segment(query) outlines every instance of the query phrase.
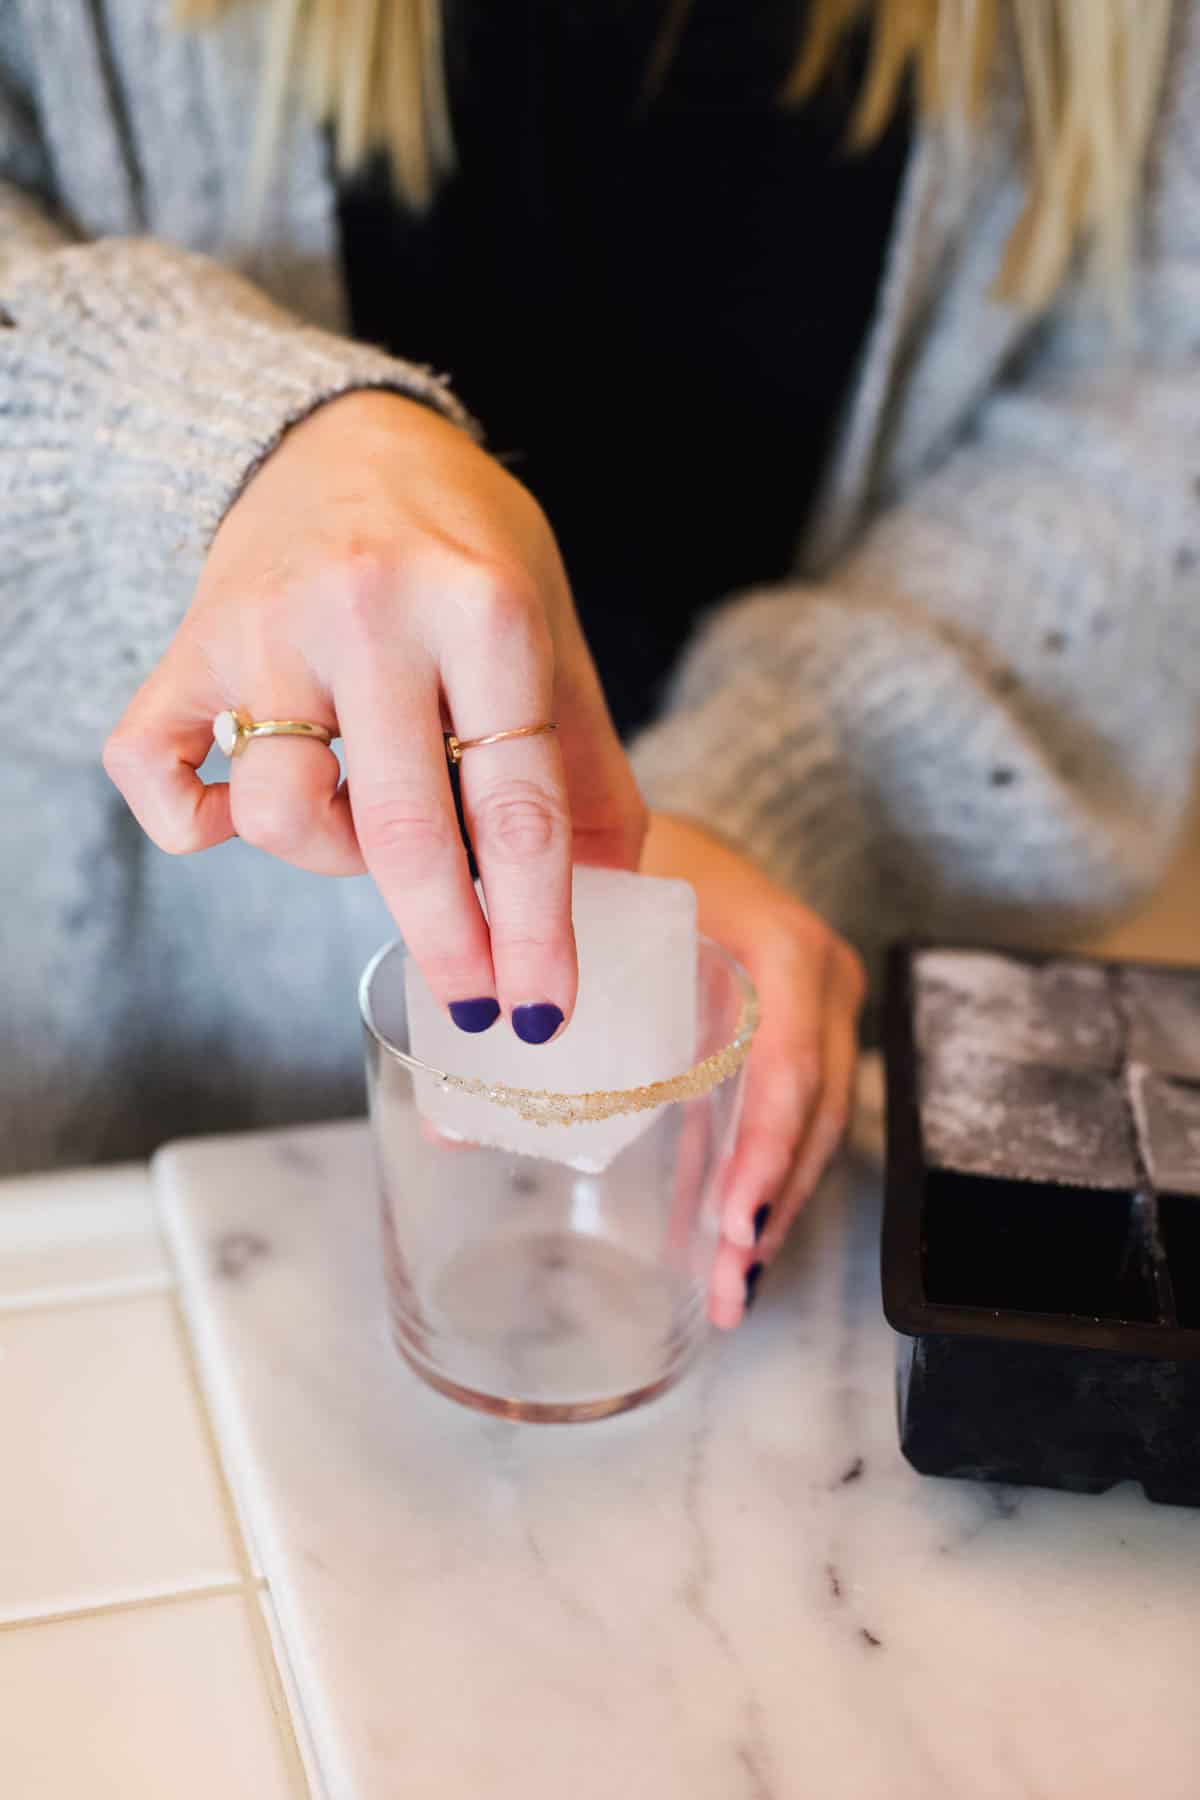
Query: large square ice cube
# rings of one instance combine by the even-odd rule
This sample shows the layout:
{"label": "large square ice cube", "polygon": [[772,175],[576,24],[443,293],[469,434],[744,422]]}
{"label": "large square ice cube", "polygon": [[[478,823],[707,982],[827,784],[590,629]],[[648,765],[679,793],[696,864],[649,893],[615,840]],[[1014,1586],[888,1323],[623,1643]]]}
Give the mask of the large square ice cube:
{"label": "large square ice cube", "polygon": [[1101,963],[1065,958],[1030,964],[1001,953],[949,948],[919,951],[913,963],[917,1041],[922,1052],[975,1053],[1012,1062],[1113,1072],[1122,1057],[1120,1025],[1105,967]]}
{"label": "large square ice cube", "polygon": [[[579,1000],[569,1025],[551,1045],[529,1046],[519,1042],[505,1018],[478,1037],[460,1032],[434,999],[414,961],[406,963],[406,990],[411,1054],[435,1069],[506,1086],[570,1093],[633,1088],[675,1076],[691,1066],[696,1054],[697,937],[695,892],[684,882],[580,866],[573,873],[573,915],[580,967]],[[659,1115],[653,1110],[569,1125],[541,1126],[484,1097],[445,1087],[426,1075],[415,1077],[417,1103],[425,1119],[444,1136],[559,1160],[593,1173],[602,1170]]]}
{"label": "large square ice cube", "polygon": [[993,1056],[955,1046],[939,1046],[923,1058],[921,1074],[921,1124],[926,1158],[933,1168],[1020,1181],[1085,1186],[1097,1190],[1131,1190],[1138,1184],[1127,1112],[1120,1078],[1088,1069],[1044,1066]]}
{"label": "large square ice cube", "polygon": [[1200,1079],[1200,972],[1173,968],[1132,967],[1122,970],[1120,978],[1129,1018],[1129,1059],[1169,1076]]}

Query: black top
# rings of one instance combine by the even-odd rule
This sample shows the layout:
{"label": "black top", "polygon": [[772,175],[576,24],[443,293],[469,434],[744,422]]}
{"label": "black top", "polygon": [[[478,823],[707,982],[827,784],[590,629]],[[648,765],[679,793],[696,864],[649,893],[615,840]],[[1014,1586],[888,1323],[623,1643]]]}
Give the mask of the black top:
{"label": "black top", "polygon": [[382,162],[341,192],[339,208],[355,333],[449,372],[458,395],[483,423],[490,445],[539,498],[558,536],[581,616],[620,729],[642,723],[697,611],[735,588],[785,574],[873,306],[910,133],[905,115],[867,156],[844,150],[853,67],[802,108],[784,108],[777,97],[800,40],[799,0],[694,0],[670,71],[649,101],[644,79],[664,9],[658,0],[447,0],[447,70],[459,168],[425,218],[408,217],[395,202]]}

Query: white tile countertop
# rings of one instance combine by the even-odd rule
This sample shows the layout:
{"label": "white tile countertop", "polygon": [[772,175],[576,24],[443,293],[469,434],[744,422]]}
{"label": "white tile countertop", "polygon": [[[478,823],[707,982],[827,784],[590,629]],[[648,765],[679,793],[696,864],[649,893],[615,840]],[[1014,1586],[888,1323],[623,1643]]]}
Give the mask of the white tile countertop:
{"label": "white tile countertop", "polygon": [[8,1800],[297,1800],[310,1793],[301,1744],[285,1695],[286,1665],[272,1648],[272,1604],[266,1583],[252,1568],[218,1459],[144,1168],[128,1167],[0,1181],[0,1410],[6,1442],[0,1490],[0,1793]]}

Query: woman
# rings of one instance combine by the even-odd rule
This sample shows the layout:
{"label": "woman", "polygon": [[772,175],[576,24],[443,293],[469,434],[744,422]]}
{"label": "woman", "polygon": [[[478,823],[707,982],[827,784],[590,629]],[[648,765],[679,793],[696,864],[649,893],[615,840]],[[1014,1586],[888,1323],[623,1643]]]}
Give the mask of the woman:
{"label": "woman", "polygon": [[[1193,0],[950,0],[568,7],[555,0],[502,9],[429,0],[192,2],[173,23],[164,0],[0,0],[1,674],[10,732],[3,861],[6,891],[4,1093],[9,1164],[138,1152],[172,1131],[312,1115],[355,1103],[349,980],[387,924],[369,883],[304,881],[242,845],[318,874],[369,873],[441,997],[461,1023],[548,1037],[570,1016],[575,974],[566,903],[570,856],[642,867],[694,880],[705,926],[747,961],[767,1001],[711,1307],[730,1326],[833,1149],[847,1110],[862,953],[902,930],[1050,938],[1131,902],[1159,873],[1184,809],[1200,714],[1200,463],[1180,452],[1200,438],[1200,10]],[[315,724],[318,738],[250,744],[224,786],[198,783],[217,714]],[[485,930],[455,827],[442,732],[467,740],[557,722],[557,728],[465,751],[461,798],[492,910]],[[635,788],[571,601],[570,575],[617,715],[634,739]],[[149,838],[170,852],[243,842],[180,865],[155,856],[95,767],[103,763]],[[426,368],[352,340],[350,330],[450,368],[462,400]],[[466,401],[519,474],[478,447]],[[348,791],[321,733],[343,735]]]}

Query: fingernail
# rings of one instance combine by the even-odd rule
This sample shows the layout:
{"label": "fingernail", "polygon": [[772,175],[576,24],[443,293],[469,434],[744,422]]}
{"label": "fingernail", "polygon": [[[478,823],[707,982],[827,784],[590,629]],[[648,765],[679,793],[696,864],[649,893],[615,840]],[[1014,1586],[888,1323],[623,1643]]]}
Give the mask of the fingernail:
{"label": "fingernail", "polygon": [[759,1282],[764,1271],[764,1263],[756,1262],[747,1271],[745,1278],[745,1297],[744,1304],[747,1311],[754,1302]]}
{"label": "fingernail", "polygon": [[772,1208],[770,1203],[764,1203],[757,1208],[753,1218],[754,1243],[758,1243],[762,1239],[771,1215]]}
{"label": "fingernail", "polygon": [[562,1009],[552,1003],[537,1003],[514,1007],[511,1017],[513,1030],[519,1039],[528,1044],[535,1045],[543,1044],[552,1038],[563,1022],[564,1016]]}
{"label": "fingernail", "polygon": [[475,1034],[484,1032],[494,1024],[500,1013],[500,1003],[492,996],[451,1002],[448,1010],[455,1025],[464,1032]]}

